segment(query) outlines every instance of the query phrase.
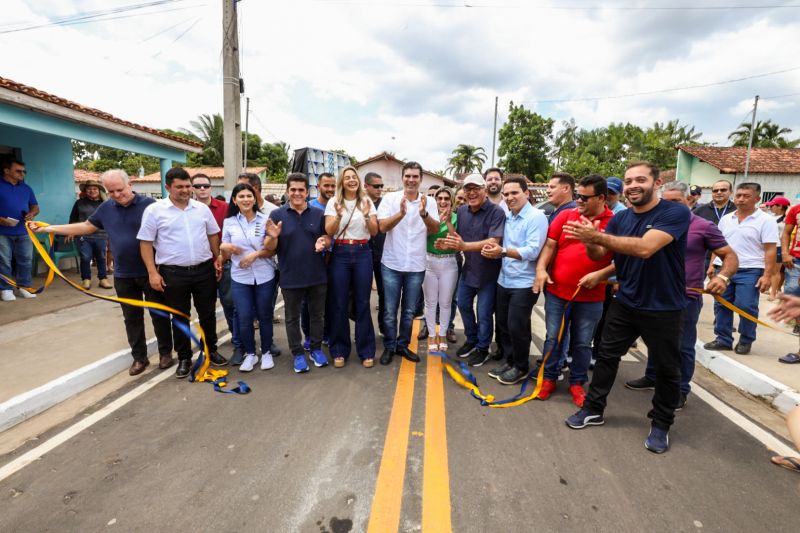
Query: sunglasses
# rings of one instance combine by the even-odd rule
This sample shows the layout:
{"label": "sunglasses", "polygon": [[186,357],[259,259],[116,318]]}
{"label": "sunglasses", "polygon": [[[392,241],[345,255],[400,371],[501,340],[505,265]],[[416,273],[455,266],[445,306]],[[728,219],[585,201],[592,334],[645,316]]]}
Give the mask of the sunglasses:
{"label": "sunglasses", "polygon": [[730,190],[726,188],[722,189],[712,189],[712,193],[720,193],[727,192]]}
{"label": "sunglasses", "polygon": [[580,194],[576,194],[576,199],[585,202],[592,198],[600,196],[600,194],[586,195]]}
{"label": "sunglasses", "polygon": [[367,186],[377,189],[381,189],[385,186],[382,184],[367,184]]}
{"label": "sunglasses", "polygon": [[194,184],[191,186],[195,189],[206,189],[211,188],[211,185],[209,184]]}

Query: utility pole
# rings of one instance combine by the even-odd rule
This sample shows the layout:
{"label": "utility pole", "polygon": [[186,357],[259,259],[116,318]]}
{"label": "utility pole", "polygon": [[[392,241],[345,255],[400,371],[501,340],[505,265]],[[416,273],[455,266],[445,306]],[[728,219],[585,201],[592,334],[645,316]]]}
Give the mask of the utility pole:
{"label": "utility pole", "polygon": [[759,99],[759,95],[756,95],[755,98],[751,124],[751,128],[746,156],[745,164],[744,179],[746,180],[748,176],[749,170],[749,165],[751,152],[754,136],[756,124],[756,119],[757,107]]}
{"label": "utility pole", "polygon": [[243,165],[244,172],[248,166],[247,153],[248,155],[249,119],[249,106],[250,98],[246,96],[246,105],[245,128],[244,142]]}
{"label": "utility pole", "polygon": [[223,91],[224,101],[223,108],[224,130],[224,187],[226,191],[231,191],[236,184],[242,165],[242,144],[240,110],[240,101],[242,89],[239,68],[239,54],[237,12],[237,0],[222,0],[223,10]]}
{"label": "utility pole", "polygon": [[495,167],[495,151],[497,128],[498,101],[498,97],[496,95],[495,102],[494,116],[493,139],[491,161],[491,167]]}

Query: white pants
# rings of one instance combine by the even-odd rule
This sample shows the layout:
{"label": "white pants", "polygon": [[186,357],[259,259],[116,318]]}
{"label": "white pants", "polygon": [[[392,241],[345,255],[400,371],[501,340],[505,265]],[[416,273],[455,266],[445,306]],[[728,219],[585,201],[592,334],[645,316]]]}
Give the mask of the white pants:
{"label": "white pants", "polygon": [[428,254],[426,270],[423,285],[423,291],[425,303],[425,318],[428,331],[430,336],[434,336],[436,332],[436,317],[437,303],[439,308],[439,323],[441,327],[440,335],[443,335],[450,321],[452,300],[458,279],[458,267],[455,255],[438,256],[434,254]]}

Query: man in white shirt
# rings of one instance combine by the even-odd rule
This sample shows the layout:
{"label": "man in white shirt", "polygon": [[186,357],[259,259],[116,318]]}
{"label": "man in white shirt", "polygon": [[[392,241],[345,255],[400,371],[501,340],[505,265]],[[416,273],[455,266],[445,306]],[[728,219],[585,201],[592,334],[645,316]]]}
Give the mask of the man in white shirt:
{"label": "man in white shirt", "polygon": [[[739,270],[727,282],[728,286],[721,297],[753,316],[758,318],[759,292],[765,293],[770,289],[771,277],[776,268],[776,256],[779,239],[777,224],[774,217],[756,207],[760,200],[761,188],[758,183],[742,183],[737,185],[734,200],[736,211],[722,216],[719,221],[719,229],[739,259]],[[715,340],[704,345],[705,349],[730,350],[733,344],[733,312],[715,302],[714,310],[715,314],[714,332],[716,336]],[[740,316],[738,329],[739,341],[734,348],[735,353],[742,355],[749,353],[756,336],[756,323]],[[721,260],[717,257],[708,271],[709,277],[714,276],[721,266]]]}
{"label": "man in white shirt", "polygon": [[[163,294],[164,304],[189,315],[193,299],[200,326],[205,333],[210,355],[210,362],[215,366],[227,365],[227,360],[217,352],[216,318],[215,313],[217,272],[221,273],[213,259],[219,255],[219,237],[220,229],[211,212],[206,206],[190,198],[192,187],[190,176],[184,168],[171,168],[165,178],[168,197],[148,206],[143,213],[141,226],[137,235],[143,260],[148,271],[149,283],[154,290]],[[190,374],[192,357],[191,341],[174,323],[184,318],[173,317],[173,331],[174,345],[179,361],[175,377],[182,378]]]}
{"label": "man in white shirt", "polygon": [[[420,296],[426,268],[426,236],[439,231],[438,212],[435,205],[428,212],[426,197],[418,191],[422,180],[422,166],[414,161],[405,163],[402,169],[403,190],[385,194],[377,212],[380,232],[387,233],[381,263],[384,291],[385,310],[383,318],[384,351],[380,359],[381,364],[388,365],[395,354],[402,356],[413,362],[419,362],[419,356],[408,349],[415,306]],[[398,326],[398,310],[402,297],[403,306],[400,310],[399,331]]]}

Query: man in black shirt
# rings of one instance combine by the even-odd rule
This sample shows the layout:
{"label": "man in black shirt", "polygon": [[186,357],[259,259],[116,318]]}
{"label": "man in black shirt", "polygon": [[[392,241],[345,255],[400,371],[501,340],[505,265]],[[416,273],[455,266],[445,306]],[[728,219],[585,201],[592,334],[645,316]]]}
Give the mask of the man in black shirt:
{"label": "man in black shirt", "polygon": [[712,189],[712,202],[697,206],[694,210],[694,214],[702,218],[710,221],[718,225],[720,220],[726,213],[730,213],[736,210],[735,205],[729,200],[732,193],[732,183],[726,180],[721,180],[713,184]]}

